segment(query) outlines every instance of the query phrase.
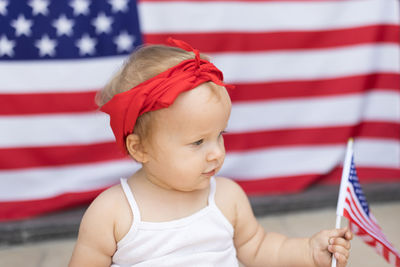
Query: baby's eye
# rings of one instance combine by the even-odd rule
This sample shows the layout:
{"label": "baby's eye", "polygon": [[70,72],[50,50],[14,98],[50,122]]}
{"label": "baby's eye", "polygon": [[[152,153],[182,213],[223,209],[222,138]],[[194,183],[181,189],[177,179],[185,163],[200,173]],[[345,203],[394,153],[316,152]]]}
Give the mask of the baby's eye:
{"label": "baby's eye", "polygon": [[198,146],[202,144],[203,143],[203,139],[201,139],[197,141],[192,143],[194,145]]}

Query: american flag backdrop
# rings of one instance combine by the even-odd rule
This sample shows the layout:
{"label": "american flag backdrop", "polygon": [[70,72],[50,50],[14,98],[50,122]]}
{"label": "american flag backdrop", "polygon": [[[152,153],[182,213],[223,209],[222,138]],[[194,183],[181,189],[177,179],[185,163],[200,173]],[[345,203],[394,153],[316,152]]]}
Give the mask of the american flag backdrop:
{"label": "american flag backdrop", "polygon": [[298,192],[315,183],[339,183],[341,164],[347,139],[351,136],[356,137],[355,154],[359,174],[363,182],[400,182],[400,9],[398,0],[221,0],[217,1],[93,0],[0,0],[0,221],[19,219],[90,202],[100,191],[117,182],[121,176],[129,176],[138,166],[118,152],[106,115],[98,112],[93,100],[96,91],[103,86],[134,47],[142,43],[164,43],[169,36],[186,41],[211,57],[213,63],[224,72],[226,82],[237,85],[231,95],[233,108],[225,140],[227,156],[220,174],[237,180],[248,194],[270,194]]}

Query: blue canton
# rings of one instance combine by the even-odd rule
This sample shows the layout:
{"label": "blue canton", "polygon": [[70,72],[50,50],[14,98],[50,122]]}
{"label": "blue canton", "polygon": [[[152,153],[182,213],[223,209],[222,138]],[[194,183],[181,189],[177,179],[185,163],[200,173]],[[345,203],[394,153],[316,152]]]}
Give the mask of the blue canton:
{"label": "blue canton", "polygon": [[351,164],[349,179],[349,182],[353,185],[354,191],[358,199],[358,200],[367,216],[369,216],[369,206],[366,200],[366,198],[363,192],[360,184],[358,178],[357,173],[355,167],[354,161],[354,157],[352,157]]}
{"label": "blue canton", "polygon": [[142,39],[140,31],[136,1],[126,0],[57,0],[52,1],[48,0],[0,0],[0,60],[24,60],[47,59],[67,59],[101,57],[129,54],[136,46],[142,44]]}

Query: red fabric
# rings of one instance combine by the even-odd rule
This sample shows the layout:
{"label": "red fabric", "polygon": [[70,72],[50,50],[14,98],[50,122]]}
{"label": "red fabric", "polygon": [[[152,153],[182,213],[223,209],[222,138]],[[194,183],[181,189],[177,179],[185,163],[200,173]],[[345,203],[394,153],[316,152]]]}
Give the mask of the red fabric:
{"label": "red fabric", "polygon": [[182,41],[170,39],[169,41],[181,48],[195,53],[195,58],[183,61],[177,65],[125,92],[116,95],[100,109],[110,115],[110,124],[116,139],[117,144],[124,153],[126,152],[125,138],[132,133],[138,117],[146,112],[152,111],[168,107],[173,103],[180,93],[193,89],[201,84],[205,82],[211,81],[218,85],[222,86],[231,87],[223,83],[223,75],[221,71],[208,61],[200,58],[198,50],[194,49],[188,44]]}

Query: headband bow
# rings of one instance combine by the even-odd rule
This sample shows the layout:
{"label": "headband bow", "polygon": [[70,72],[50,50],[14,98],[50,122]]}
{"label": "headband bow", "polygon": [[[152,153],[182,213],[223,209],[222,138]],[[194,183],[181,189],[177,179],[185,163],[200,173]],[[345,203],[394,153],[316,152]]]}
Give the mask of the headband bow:
{"label": "headband bow", "polygon": [[186,60],[127,91],[122,93],[116,94],[112,99],[102,106],[100,110],[110,115],[110,124],[116,139],[117,144],[121,150],[127,153],[125,141],[126,137],[133,132],[138,117],[147,112],[169,107],[174,101],[180,93],[193,89],[201,84],[205,82],[211,81],[218,85],[230,88],[234,86],[223,84],[223,73],[211,63],[209,61],[201,59],[198,50],[194,49],[188,44],[182,41],[169,38],[168,41],[178,47],[190,52],[194,52],[196,58]]}

